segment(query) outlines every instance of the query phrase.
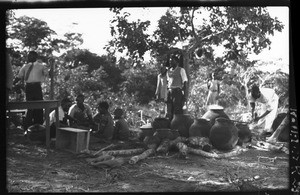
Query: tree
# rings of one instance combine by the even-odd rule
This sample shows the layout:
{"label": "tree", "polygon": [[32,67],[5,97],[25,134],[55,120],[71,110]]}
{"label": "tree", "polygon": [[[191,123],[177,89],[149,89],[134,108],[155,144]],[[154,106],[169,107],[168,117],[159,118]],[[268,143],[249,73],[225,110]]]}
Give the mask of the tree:
{"label": "tree", "polygon": [[[152,56],[161,61],[165,59],[169,51],[175,48],[183,53],[184,61],[184,65],[190,82],[190,59],[195,56],[195,50],[201,60],[206,60],[211,66],[226,69],[221,65],[232,60],[236,65],[241,66],[249,65],[251,63],[239,63],[247,61],[247,55],[251,52],[258,54],[265,48],[270,46],[271,42],[268,36],[273,35],[275,31],[281,31],[283,26],[277,18],[271,18],[266,7],[218,7],[214,7],[191,7],[169,8],[166,13],[162,16],[158,22],[158,27],[150,39],[147,33],[147,25],[138,25],[134,28],[139,28],[139,40],[144,43],[147,47],[140,48],[136,41],[128,42],[125,39],[132,35],[132,26],[137,23],[128,21],[129,14],[126,12],[122,12],[122,8],[115,9],[111,9],[115,14],[111,27],[112,35],[115,35],[114,40],[117,44],[109,46],[122,50],[127,49],[128,55],[132,55],[140,57],[145,53],[145,49],[151,51]],[[223,55],[216,57],[214,52],[218,47],[224,50]],[[175,46],[182,44],[181,49]],[[138,24],[144,23],[138,20]]]}

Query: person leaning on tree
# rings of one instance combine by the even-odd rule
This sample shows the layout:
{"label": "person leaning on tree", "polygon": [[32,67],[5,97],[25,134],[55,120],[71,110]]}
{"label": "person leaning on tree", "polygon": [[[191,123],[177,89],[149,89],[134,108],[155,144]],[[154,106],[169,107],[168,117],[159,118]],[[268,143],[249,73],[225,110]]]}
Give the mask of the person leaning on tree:
{"label": "person leaning on tree", "polygon": [[[39,61],[38,60],[38,56],[37,52],[33,51],[28,52],[27,60],[27,64],[23,65],[13,83],[14,85],[20,81],[20,80],[24,80],[25,82],[25,87],[26,101],[30,101],[43,100],[42,85],[41,87],[42,82],[44,82],[49,73],[48,70],[44,64]],[[24,123],[24,130],[26,131],[28,127],[34,124],[43,124],[43,109],[28,109],[26,115]]]}
{"label": "person leaning on tree", "polygon": [[[251,111],[252,117],[254,122],[257,123],[256,126],[261,126],[264,122],[264,128],[262,134],[262,135],[267,134],[271,134],[272,132],[272,124],[276,117],[278,108],[279,98],[274,89],[268,88],[260,88],[255,84],[253,84],[249,96],[249,102],[251,107]],[[259,117],[255,111],[256,103],[256,102],[261,103],[262,105],[262,113]]]}
{"label": "person leaning on tree", "polygon": [[183,114],[183,109],[184,103],[186,100],[186,87],[188,79],[186,73],[185,69],[183,67],[183,55],[178,52],[171,54],[169,59],[168,59],[167,63],[170,67],[167,72],[168,87],[167,106],[167,113],[166,117],[171,121],[173,117],[174,114]]}

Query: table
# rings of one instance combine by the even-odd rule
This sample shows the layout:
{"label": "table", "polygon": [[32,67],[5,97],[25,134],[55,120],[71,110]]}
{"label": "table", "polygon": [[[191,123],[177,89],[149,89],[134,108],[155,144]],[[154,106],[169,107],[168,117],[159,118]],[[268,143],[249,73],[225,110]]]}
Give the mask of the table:
{"label": "table", "polygon": [[[50,148],[50,121],[49,117],[50,109],[55,107],[56,119],[59,119],[59,113],[58,109],[60,105],[60,102],[57,100],[40,100],[38,101],[32,101],[12,102],[8,102],[6,105],[6,111],[7,109],[10,113],[11,110],[20,109],[45,109],[44,115],[46,122],[46,144],[47,148]],[[57,136],[59,125],[59,120],[56,120],[56,134]]]}

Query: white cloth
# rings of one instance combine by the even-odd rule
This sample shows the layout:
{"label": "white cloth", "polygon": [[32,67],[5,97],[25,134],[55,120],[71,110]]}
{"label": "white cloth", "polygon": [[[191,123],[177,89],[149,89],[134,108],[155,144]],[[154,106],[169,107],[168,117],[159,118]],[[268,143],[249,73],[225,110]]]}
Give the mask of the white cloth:
{"label": "white cloth", "polygon": [[155,94],[158,96],[158,99],[163,99],[165,102],[167,99],[167,78],[166,76],[162,76],[160,73],[157,77],[157,85]]}
{"label": "white cloth", "polygon": [[[52,123],[56,122],[56,117],[55,110],[53,110],[49,115],[49,121],[50,119],[49,125],[52,125]],[[60,105],[58,109],[59,113],[59,121],[62,121],[64,117],[65,113]],[[46,125],[46,121],[44,121],[44,125]]]}
{"label": "white cloth", "polygon": [[[41,62],[37,61],[32,64],[34,64],[32,69],[30,73],[27,81],[25,81],[29,83],[36,82],[44,82],[46,75],[47,77],[49,73],[44,63],[39,63]],[[18,76],[20,78],[24,78],[28,70],[31,65],[31,63],[30,63],[23,65],[23,66],[20,70]]]}
{"label": "white cloth", "polygon": [[[182,84],[183,83],[188,81],[188,80],[185,69],[178,66],[176,68],[172,70],[170,68],[167,72],[167,78],[168,84],[168,88],[182,88]],[[173,81],[174,78],[170,76],[176,71],[178,70],[176,69],[180,69],[180,74],[182,81],[182,83],[181,82],[178,86],[174,86],[172,85]]]}
{"label": "white cloth", "polygon": [[277,115],[277,114],[279,99],[278,95],[275,92],[275,90],[268,88],[260,88],[261,95],[260,98],[259,98],[255,100],[250,94],[249,102],[253,102],[253,103],[257,102],[262,104],[262,108],[260,112],[260,115],[264,113],[266,110],[270,111],[270,113],[266,116],[258,121],[258,126],[262,125],[262,123],[265,123],[264,126],[265,131],[270,131],[273,123]]}

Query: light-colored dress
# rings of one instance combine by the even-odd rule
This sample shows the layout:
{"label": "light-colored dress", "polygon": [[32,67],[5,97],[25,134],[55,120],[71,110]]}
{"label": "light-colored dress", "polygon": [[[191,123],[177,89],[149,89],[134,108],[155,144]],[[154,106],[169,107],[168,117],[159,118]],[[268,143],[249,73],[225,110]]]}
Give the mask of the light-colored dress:
{"label": "light-colored dress", "polygon": [[167,99],[167,76],[165,75],[159,74],[157,77],[157,84],[156,91],[155,93],[157,97],[159,100],[163,100],[166,101]]}
{"label": "light-colored dress", "polygon": [[214,104],[218,104],[217,103],[216,99],[218,95],[218,91],[219,81],[217,80],[213,80],[209,81],[209,86],[210,86],[206,102],[206,106]]}

